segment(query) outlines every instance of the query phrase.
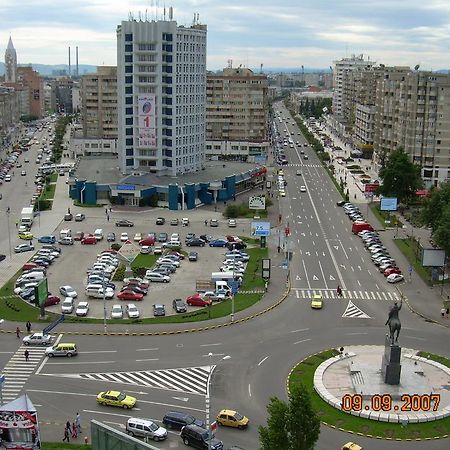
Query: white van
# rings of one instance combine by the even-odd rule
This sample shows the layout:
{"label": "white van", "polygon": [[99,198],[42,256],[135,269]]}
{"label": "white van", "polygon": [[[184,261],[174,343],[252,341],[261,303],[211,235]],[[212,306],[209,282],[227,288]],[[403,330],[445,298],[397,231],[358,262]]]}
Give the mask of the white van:
{"label": "white van", "polygon": [[132,436],[145,437],[157,441],[161,441],[167,439],[168,433],[166,429],[158,425],[154,422],[148,419],[134,418],[129,418],[126,425],[126,432]]}
{"label": "white van", "polygon": [[72,237],[72,230],[70,229],[62,229],[60,232],[59,237],[60,235],[60,239],[62,239],[66,237]]}
{"label": "white van", "polygon": [[103,235],[103,229],[96,229],[94,233],[94,236],[98,242],[99,241],[102,240],[104,236]]}
{"label": "white van", "polygon": [[[97,285],[88,285],[85,292],[88,297],[95,298],[103,298],[103,289],[101,286]],[[112,299],[114,296],[114,291],[110,288],[106,288],[105,293],[105,295],[104,293],[106,299]]]}

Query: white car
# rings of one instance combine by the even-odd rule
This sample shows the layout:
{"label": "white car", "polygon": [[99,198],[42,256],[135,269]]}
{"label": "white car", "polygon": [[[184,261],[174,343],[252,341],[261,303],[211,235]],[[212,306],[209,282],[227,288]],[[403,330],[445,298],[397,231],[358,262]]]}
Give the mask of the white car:
{"label": "white car", "polygon": [[237,226],[236,220],[234,219],[229,219],[228,222],[228,226],[231,228],[233,228]]}
{"label": "white car", "polygon": [[245,271],[244,267],[224,265],[219,269],[224,272],[234,272],[238,274],[243,274]]}
{"label": "white car", "polygon": [[129,318],[138,318],[140,317],[140,313],[137,307],[133,304],[127,304],[126,309],[127,314]]}
{"label": "white car", "polygon": [[37,332],[39,333],[34,333],[23,338],[23,344],[26,345],[50,345],[54,337],[55,336],[44,334],[41,332]]}
{"label": "white car", "polygon": [[129,237],[128,239],[128,234],[126,232],[122,232],[120,238],[121,242],[125,242],[128,241]]}
{"label": "white car", "polygon": [[65,297],[77,298],[77,293],[71,286],[65,285],[66,286],[61,286],[59,289],[60,293]]}
{"label": "white car", "polygon": [[168,263],[173,265],[177,267],[177,269],[180,265],[180,263],[179,261],[172,258],[168,258],[162,257],[161,258],[157,258],[159,259],[156,261],[157,264],[161,264]]}
{"label": "white car", "polygon": [[121,305],[119,304],[114,304],[111,310],[111,318],[114,319],[122,319],[123,317],[123,309]]}
{"label": "white car", "polygon": [[163,252],[163,247],[161,246],[154,246],[153,252],[155,255],[158,254],[162,254]]}
{"label": "white car", "polygon": [[157,272],[147,271],[145,275],[145,279],[148,281],[155,282],[161,282],[166,283],[170,282],[170,278],[168,275],[164,275],[160,273]]}
{"label": "white car", "polygon": [[81,302],[79,302],[75,313],[78,316],[87,316],[89,309],[89,303],[85,301]]}
{"label": "white car", "polygon": [[142,246],[140,252],[142,254],[150,254],[152,249],[152,247],[150,246]]}
{"label": "white car", "polygon": [[400,282],[404,280],[404,276],[400,274],[392,273],[394,274],[389,275],[387,278],[388,283],[395,283]]}
{"label": "white car", "polygon": [[130,278],[124,278],[123,282],[125,283],[123,284],[140,284],[147,287],[148,289],[149,285],[149,281],[138,277],[132,277]]}
{"label": "white car", "polygon": [[138,242],[142,240],[142,234],[140,233],[135,233],[133,240],[136,242]]}
{"label": "white car", "polygon": [[62,313],[65,314],[71,314],[73,311],[75,307],[74,300],[72,297],[66,297],[61,306]]}
{"label": "white car", "polygon": [[302,185],[300,188],[300,192],[306,192],[307,191],[305,186]]}

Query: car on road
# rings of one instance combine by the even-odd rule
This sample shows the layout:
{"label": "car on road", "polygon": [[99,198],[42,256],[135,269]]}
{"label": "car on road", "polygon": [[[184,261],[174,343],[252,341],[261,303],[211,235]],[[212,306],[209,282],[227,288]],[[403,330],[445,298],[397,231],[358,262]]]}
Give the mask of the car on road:
{"label": "car on road", "polygon": [[21,171],[21,176],[26,176],[26,171],[24,170]]}
{"label": "car on road", "polygon": [[135,406],[137,401],[135,397],[129,396],[122,392],[118,391],[114,391],[110,391],[100,392],[97,396],[96,401],[101,405],[117,406],[126,409],[130,409]]}
{"label": "car on road", "polygon": [[192,251],[190,252],[189,252],[188,256],[188,260],[192,262],[196,262],[198,259],[198,252]]}
{"label": "car on road", "polygon": [[33,234],[29,232],[20,232],[19,234],[18,232],[18,237],[23,240],[32,240],[33,238]]}
{"label": "car on road", "polygon": [[156,220],[156,225],[164,225],[165,223],[165,218],[161,217],[158,217]]}
{"label": "car on road", "polygon": [[49,293],[47,298],[45,301],[44,306],[47,307],[59,304],[61,299],[57,296]]}
{"label": "car on road", "polygon": [[133,227],[134,225],[135,224],[131,221],[126,219],[122,219],[115,222],[115,226],[118,227]]}
{"label": "car on road", "polygon": [[322,295],[318,294],[314,294],[311,299],[311,308],[316,309],[322,309],[323,305],[323,300]]}
{"label": "car on road", "polygon": [[306,192],[307,191],[305,186],[303,184],[300,188],[300,192]]}
{"label": "car on road", "polygon": [[83,302],[79,302],[75,312],[76,315],[81,317],[86,316],[87,316],[89,309],[89,303],[85,301],[81,301]]}
{"label": "car on road", "polygon": [[223,450],[223,442],[214,437],[210,437],[209,432],[205,428],[194,425],[185,425],[181,430],[180,436],[183,442],[187,446],[191,446],[200,449]]}
{"label": "car on road", "polygon": [[61,310],[63,314],[71,314],[73,311],[75,307],[74,299],[71,297],[66,297],[61,306]]}
{"label": "car on road", "polygon": [[160,304],[153,304],[153,314],[155,317],[160,316],[165,316],[165,309],[164,305]]}
{"label": "car on road", "polygon": [[217,239],[210,241],[209,244],[210,247],[226,247],[228,243],[229,242],[225,239]]}
{"label": "car on road", "polygon": [[242,415],[238,412],[233,410],[224,409],[219,412],[216,418],[216,420],[219,425],[231,427],[235,428],[244,429],[248,427],[249,421],[247,417]]}
{"label": "car on road", "polygon": [[42,333],[43,332],[38,332],[24,337],[23,340],[23,344],[26,345],[47,345],[51,344],[52,340],[53,340],[54,336]]}
{"label": "car on road", "polygon": [[62,285],[64,286],[60,286],[59,291],[64,297],[77,298],[77,293],[74,288],[68,285]]}
{"label": "car on road", "polygon": [[76,241],[80,241],[82,240],[84,236],[84,232],[83,231],[79,231],[77,232],[76,232],[73,238]]}
{"label": "car on road", "polygon": [[186,246],[193,247],[193,246],[204,247],[206,242],[199,238],[195,238],[195,237],[186,242]]}
{"label": "car on road", "polygon": [[357,444],[352,442],[348,442],[342,446],[340,450],[363,450],[363,447],[362,447]]}
{"label": "car on road", "polygon": [[56,242],[56,237],[53,235],[46,235],[38,238],[38,242],[40,243],[53,244]]}
{"label": "car on road", "polygon": [[20,244],[14,247],[14,252],[17,253],[32,251],[34,251],[34,247],[32,243],[30,242],[31,243],[21,244]]}
{"label": "car on road", "polygon": [[86,235],[85,235],[81,241],[81,244],[86,245],[95,245],[97,244],[97,240],[95,236],[90,234]]}
{"label": "car on road", "polygon": [[64,216],[64,221],[70,221],[74,218],[73,217],[72,213],[66,213]]}
{"label": "car on road", "polygon": [[233,228],[235,228],[237,225],[237,223],[235,219],[229,219],[228,222],[228,227]]}
{"label": "car on road", "polygon": [[85,215],[81,213],[79,213],[75,215],[75,221],[77,222],[81,222],[85,220]]}
{"label": "car on road", "polygon": [[170,220],[170,224],[171,226],[175,226],[179,225],[179,219],[177,218],[173,219]]}
{"label": "car on road", "polygon": [[131,303],[126,305],[126,310],[127,314],[130,319],[135,319],[140,317],[140,313],[138,309],[134,304]]}
{"label": "car on road", "polygon": [[117,296],[120,300],[131,301],[142,301],[143,299],[143,294],[141,293],[135,292],[129,288],[118,293]]}
{"label": "car on road", "polygon": [[211,306],[212,302],[212,300],[207,298],[203,298],[199,293],[196,293],[186,298],[186,303],[191,306],[200,306],[204,307],[205,306]]}
{"label": "car on road", "polygon": [[111,313],[111,318],[114,319],[122,319],[123,317],[123,310],[122,305],[118,304],[116,304],[112,306]]}
{"label": "car on road", "polygon": [[45,349],[45,355],[49,357],[62,356],[70,357],[78,355],[77,354],[77,349],[76,344],[72,343],[59,343]]}
{"label": "car on road", "polygon": [[58,242],[61,245],[73,245],[74,243],[74,238],[70,237],[71,236],[67,236],[59,239]]}
{"label": "car on road", "polygon": [[209,224],[210,227],[217,227],[219,226],[219,222],[218,219],[210,219]]}
{"label": "car on road", "polygon": [[400,282],[404,280],[404,276],[400,274],[396,273],[391,273],[393,274],[388,275],[386,279],[387,279],[388,283],[395,283]]}

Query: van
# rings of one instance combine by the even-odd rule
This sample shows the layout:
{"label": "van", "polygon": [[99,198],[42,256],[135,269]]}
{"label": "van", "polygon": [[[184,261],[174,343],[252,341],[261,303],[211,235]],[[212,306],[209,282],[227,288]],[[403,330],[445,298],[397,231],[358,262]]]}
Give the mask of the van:
{"label": "van", "polygon": [[31,272],[23,275],[17,280],[19,281],[20,279],[20,282],[25,281],[33,282],[34,281],[39,281],[43,280],[46,276],[43,272]]}
{"label": "van", "polygon": [[214,281],[228,281],[233,280],[242,281],[242,276],[241,276],[237,274],[233,274],[233,272],[229,271],[225,272],[213,272],[211,275],[211,280]]}
{"label": "van", "polygon": [[129,418],[126,425],[126,430],[129,435],[133,436],[148,438],[152,439],[155,441],[161,441],[167,439],[168,433],[166,429],[157,425],[156,423],[148,419],[134,418]]}
{"label": "van", "polygon": [[103,293],[103,287],[100,285],[88,285],[85,290],[87,297],[96,298],[103,298],[104,295],[106,299],[112,299],[114,296],[114,291],[110,288],[106,288],[105,293]]}
{"label": "van", "polygon": [[103,229],[96,229],[94,232],[94,236],[98,242],[99,241],[102,240],[104,236],[103,235]]}
{"label": "van", "polygon": [[64,356],[71,357],[77,355],[77,349],[76,344],[72,343],[59,343],[47,348],[45,352],[45,355],[49,357],[60,356]]}
{"label": "van", "polygon": [[364,222],[354,222],[352,225],[352,232],[355,234],[357,234],[362,231],[374,231],[373,227],[368,223]]}
{"label": "van", "polygon": [[211,450],[223,450],[223,442],[214,437],[214,433],[211,438],[209,438],[210,434],[209,431],[202,427],[195,425],[187,425],[181,429],[180,436],[184,444],[198,449]]}
{"label": "van", "polygon": [[72,237],[72,230],[70,229],[62,229],[60,232],[59,237],[60,235],[60,239],[62,239],[66,237]]}
{"label": "van", "polygon": [[164,415],[162,422],[167,428],[175,429],[179,430],[185,426],[189,425],[194,424],[200,427],[204,427],[204,422],[201,420],[187,413],[175,411],[169,411]]}

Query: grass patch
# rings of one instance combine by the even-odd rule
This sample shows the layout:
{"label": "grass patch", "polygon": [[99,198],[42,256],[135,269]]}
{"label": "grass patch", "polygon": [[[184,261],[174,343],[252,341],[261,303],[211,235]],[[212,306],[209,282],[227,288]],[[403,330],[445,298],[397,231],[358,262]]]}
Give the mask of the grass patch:
{"label": "grass patch", "polygon": [[[403,223],[399,220],[398,220],[396,216],[392,214],[388,211],[382,211],[379,209],[379,205],[380,204],[376,203],[370,207],[372,212],[376,217],[383,228],[386,228],[387,226],[392,227],[399,227],[399,228],[403,227]],[[390,221],[390,223],[386,223],[386,220]]]}
{"label": "grass patch", "polygon": [[42,450],[92,450],[92,445],[80,444],[76,444],[61,442],[43,442],[42,445]]}
{"label": "grass patch", "polygon": [[[422,267],[420,260],[417,259],[418,251],[420,251],[417,246],[419,245],[416,241],[409,239],[394,239],[394,242],[399,249],[407,259],[411,266],[414,267],[415,272],[429,285],[433,284],[431,280],[431,269],[429,268]],[[435,283],[439,284],[442,282],[438,281]]]}
{"label": "grass patch", "polygon": [[268,256],[268,248],[249,248],[251,249],[246,249],[246,253],[249,253],[250,259],[247,265],[244,278],[240,289],[244,291],[248,290],[252,290],[264,288],[265,281],[262,278],[262,259],[266,259]]}
{"label": "grass patch", "polygon": [[[318,366],[325,360],[338,354],[337,350],[327,350],[317,355],[311,356],[296,366],[291,373],[288,381],[289,389],[296,384],[301,383],[308,389],[311,397],[312,404],[319,416],[321,421],[338,427],[342,429],[347,430],[366,435],[380,436],[384,438],[403,439],[410,439],[427,438],[446,435],[450,433],[450,418],[446,418],[438,421],[416,424],[412,423],[404,427],[400,424],[380,422],[353,416],[349,414],[342,412],[333,407],[320,398],[313,388],[313,379],[314,373]],[[437,355],[431,355],[439,358],[439,362],[449,365],[450,361]]]}
{"label": "grass patch", "polygon": [[420,351],[419,353],[418,351],[418,356],[420,356],[437,362],[445,366],[450,368],[450,360],[447,358],[434,354],[427,352]]}
{"label": "grass patch", "polygon": [[40,199],[45,200],[53,200],[56,188],[56,184],[50,184],[46,185],[41,194]]}
{"label": "grass patch", "polygon": [[50,183],[56,183],[58,179],[58,174],[56,173],[54,173],[48,176],[49,182]]}
{"label": "grass patch", "polygon": [[148,269],[154,265],[156,261],[161,255],[143,254],[138,254],[131,264],[131,268],[133,269],[138,268],[144,268]]}

